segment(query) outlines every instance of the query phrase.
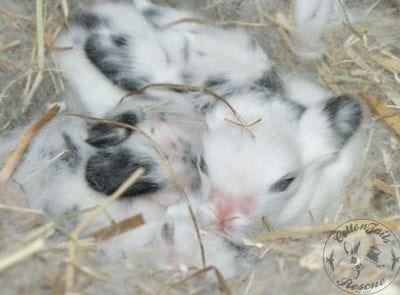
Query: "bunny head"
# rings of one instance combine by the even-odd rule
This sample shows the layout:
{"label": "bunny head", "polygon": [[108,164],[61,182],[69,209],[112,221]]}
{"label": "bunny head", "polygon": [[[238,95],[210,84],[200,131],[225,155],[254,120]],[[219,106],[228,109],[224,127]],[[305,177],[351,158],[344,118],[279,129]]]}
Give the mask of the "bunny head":
{"label": "bunny head", "polygon": [[235,118],[225,106],[220,105],[211,113],[207,120],[210,131],[204,139],[202,156],[199,161],[202,178],[202,195],[205,201],[201,211],[201,219],[215,230],[232,238],[251,233],[264,215],[276,226],[288,225],[293,222],[303,222],[308,210],[317,218],[324,214],[328,202],[336,198],[342,182],[351,169],[355,155],[354,148],[360,140],[356,138],[361,122],[361,109],[357,100],[348,96],[333,97],[313,106],[303,107],[280,97],[266,99],[256,93],[248,93],[241,97],[232,98],[230,102],[239,114],[249,123],[249,127],[244,127],[232,122]]}

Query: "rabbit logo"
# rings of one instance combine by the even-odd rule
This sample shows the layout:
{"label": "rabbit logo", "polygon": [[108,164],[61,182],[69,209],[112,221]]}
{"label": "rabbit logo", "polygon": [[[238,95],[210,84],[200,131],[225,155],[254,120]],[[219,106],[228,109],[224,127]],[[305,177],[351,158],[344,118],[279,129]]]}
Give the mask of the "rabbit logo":
{"label": "rabbit logo", "polygon": [[379,292],[389,285],[398,274],[400,267],[400,245],[397,238],[389,228],[381,223],[373,220],[363,219],[349,221],[340,225],[330,234],[324,246],[323,263],[326,272],[331,281],[342,290],[351,294],[374,294]]}

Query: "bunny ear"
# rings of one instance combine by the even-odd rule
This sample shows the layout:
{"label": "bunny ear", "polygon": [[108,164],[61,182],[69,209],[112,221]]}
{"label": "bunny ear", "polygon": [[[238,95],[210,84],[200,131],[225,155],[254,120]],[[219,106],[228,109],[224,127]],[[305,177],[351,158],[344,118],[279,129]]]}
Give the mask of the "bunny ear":
{"label": "bunny ear", "polygon": [[353,249],[352,245],[346,242],[344,244],[344,249],[347,255],[351,254],[353,253]]}
{"label": "bunny ear", "polygon": [[353,254],[358,254],[358,252],[360,245],[361,242],[359,240],[355,245],[353,250]]}

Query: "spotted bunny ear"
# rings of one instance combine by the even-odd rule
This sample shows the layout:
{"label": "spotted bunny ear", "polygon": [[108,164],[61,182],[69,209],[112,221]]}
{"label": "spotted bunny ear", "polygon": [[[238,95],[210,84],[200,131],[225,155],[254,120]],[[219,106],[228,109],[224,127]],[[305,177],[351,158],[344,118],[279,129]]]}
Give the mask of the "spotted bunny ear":
{"label": "spotted bunny ear", "polygon": [[341,95],[330,99],[324,104],[323,109],[328,116],[329,121],[335,133],[338,137],[341,144],[344,145],[356,131],[357,131],[361,124],[362,116],[362,112],[360,103],[354,98],[350,96],[346,95]]}
{"label": "spotted bunny ear", "polygon": [[362,121],[362,109],[358,100],[351,96],[343,95],[341,96],[333,97],[318,104],[306,108],[300,120],[300,125],[299,140],[302,144],[303,159],[306,165],[313,163],[325,163],[338,155],[339,152],[344,148],[346,144],[360,129]]}

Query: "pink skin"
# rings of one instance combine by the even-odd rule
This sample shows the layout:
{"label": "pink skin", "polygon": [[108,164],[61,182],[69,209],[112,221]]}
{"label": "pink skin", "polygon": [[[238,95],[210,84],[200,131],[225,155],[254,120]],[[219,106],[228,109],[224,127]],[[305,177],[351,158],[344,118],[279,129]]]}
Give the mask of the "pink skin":
{"label": "pink skin", "polygon": [[214,216],[210,221],[210,225],[222,234],[229,235],[240,230],[240,225],[235,224],[235,220],[239,219],[241,215],[242,216],[249,216],[254,209],[254,204],[252,201],[252,197],[238,196],[229,196],[220,191],[216,187],[212,187],[209,194],[210,200],[210,210]]}

